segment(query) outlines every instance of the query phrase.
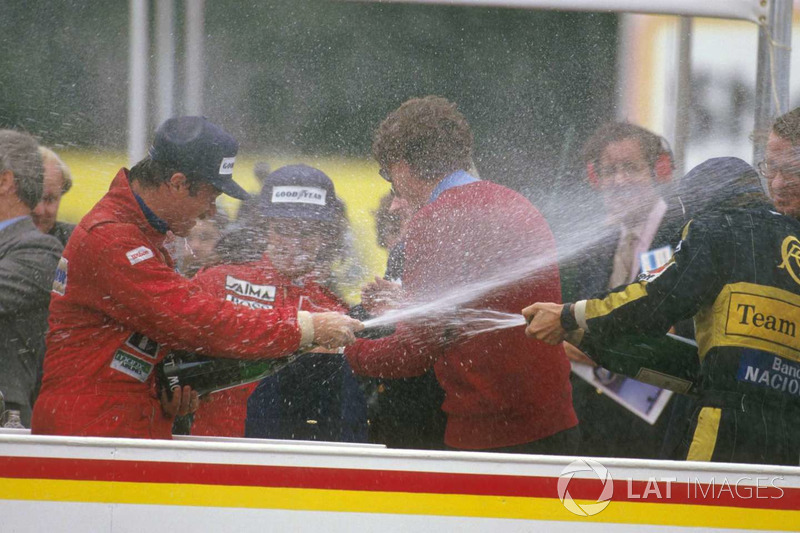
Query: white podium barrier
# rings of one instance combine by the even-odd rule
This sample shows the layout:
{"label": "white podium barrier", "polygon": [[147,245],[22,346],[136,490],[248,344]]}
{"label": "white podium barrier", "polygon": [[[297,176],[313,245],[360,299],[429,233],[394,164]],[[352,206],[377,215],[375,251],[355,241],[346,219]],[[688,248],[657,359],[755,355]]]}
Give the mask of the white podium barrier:
{"label": "white podium barrier", "polygon": [[592,531],[667,531],[796,530],[800,529],[800,468],[744,465],[453,452],[390,450],[375,446],[234,439],[183,439],[174,441],[30,436],[21,432],[0,432],[0,531],[28,532],[89,531],[95,532],[262,531],[366,532],[419,531],[559,532]]}

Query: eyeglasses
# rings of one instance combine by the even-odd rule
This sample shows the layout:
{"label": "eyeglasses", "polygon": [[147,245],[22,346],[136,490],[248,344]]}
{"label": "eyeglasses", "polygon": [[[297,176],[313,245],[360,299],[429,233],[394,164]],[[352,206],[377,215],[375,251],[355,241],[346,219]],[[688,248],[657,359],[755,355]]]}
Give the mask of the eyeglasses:
{"label": "eyeglasses", "polygon": [[786,178],[800,180],[800,165],[776,165],[763,160],[756,165],[760,175],[766,179],[772,179],[779,173]]}
{"label": "eyeglasses", "polygon": [[626,162],[618,165],[606,166],[598,165],[597,172],[598,176],[602,178],[609,178],[619,174],[629,177],[636,176],[648,173],[649,170],[647,165],[642,162]]}

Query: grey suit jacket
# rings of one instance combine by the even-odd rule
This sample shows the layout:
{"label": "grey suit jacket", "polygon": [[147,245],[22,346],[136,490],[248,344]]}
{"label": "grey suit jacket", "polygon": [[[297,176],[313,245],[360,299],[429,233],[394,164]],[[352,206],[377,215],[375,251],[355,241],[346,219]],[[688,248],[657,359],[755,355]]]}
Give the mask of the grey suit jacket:
{"label": "grey suit jacket", "polygon": [[45,349],[48,309],[53,279],[62,251],[62,246],[56,238],[39,232],[30,218],[25,218],[0,231],[0,388],[7,402],[18,404],[22,407],[22,422],[29,428],[31,411],[39,386]]}

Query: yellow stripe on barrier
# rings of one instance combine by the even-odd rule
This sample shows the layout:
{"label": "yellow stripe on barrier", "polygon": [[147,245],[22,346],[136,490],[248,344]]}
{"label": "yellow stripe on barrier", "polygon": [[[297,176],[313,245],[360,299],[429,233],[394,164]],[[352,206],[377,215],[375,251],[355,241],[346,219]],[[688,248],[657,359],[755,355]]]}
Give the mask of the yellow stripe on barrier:
{"label": "yellow stripe on barrier", "polygon": [[[613,502],[600,514],[582,518],[567,511],[558,499],[539,498],[413,493],[202,485],[190,484],[144,483],[0,478],[0,499],[13,500],[185,506],[339,512],[447,516],[658,525],[792,531],[794,524],[800,524],[800,511],[796,511],[659,503]],[[578,500],[578,504],[590,504],[595,502]]]}

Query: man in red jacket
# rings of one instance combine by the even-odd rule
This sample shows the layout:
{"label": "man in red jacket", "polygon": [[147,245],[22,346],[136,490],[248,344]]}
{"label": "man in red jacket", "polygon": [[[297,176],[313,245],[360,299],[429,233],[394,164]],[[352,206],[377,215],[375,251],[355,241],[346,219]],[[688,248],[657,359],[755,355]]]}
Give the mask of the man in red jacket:
{"label": "man in red jacket", "polygon": [[179,275],[164,244],[168,232],[185,237],[199,218],[215,215],[215,199],[223,192],[241,200],[248,194],[231,179],[238,143],[231,135],[202,117],[171,118],[158,129],[148,156],[130,170],[120,169],[108,192],[80,222],[62,255],[53,285],[42,389],[33,414],[32,431],[41,434],[171,438],[172,415],[189,407],[187,397],[196,405],[196,395],[185,388],[162,407],[154,386],[154,367],[170,349],[185,350],[216,356],[239,358],[280,357],[314,344],[333,348],[351,343],[360,323],[339,313],[309,313],[295,309],[253,309],[238,307]]}
{"label": "man in red jacket", "polygon": [[[381,175],[392,183],[395,194],[417,210],[407,228],[402,286],[408,302],[427,303],[430,311],[423,319],[399,324],[395,334],[380,340],[360,341],[345,352],[356,373],[384,378],[418,376],[432,365],[446,396],[442,408],[448,416],[444,443],[451,448],[526,453],[572,453],[578,440],[569,379],[570,366],[562,348],[527,340],[521,328],[470,335],[453,336],[435,319],[441,302],[458,303],[458,309],[484,309],[518,314],[518,304],[530,300],[530,294],[547,295],[561,300],[560,284],[554,240],[546,221],[524,197],[507,188],[470,176],[473,137],[467,121],[454,104],[443,98],[431,96],[407,101],[385,119],[374,136],[373,153],[381,168]],[[385,289],[386,282],[377,282],[362,293],[368,307]]]}

